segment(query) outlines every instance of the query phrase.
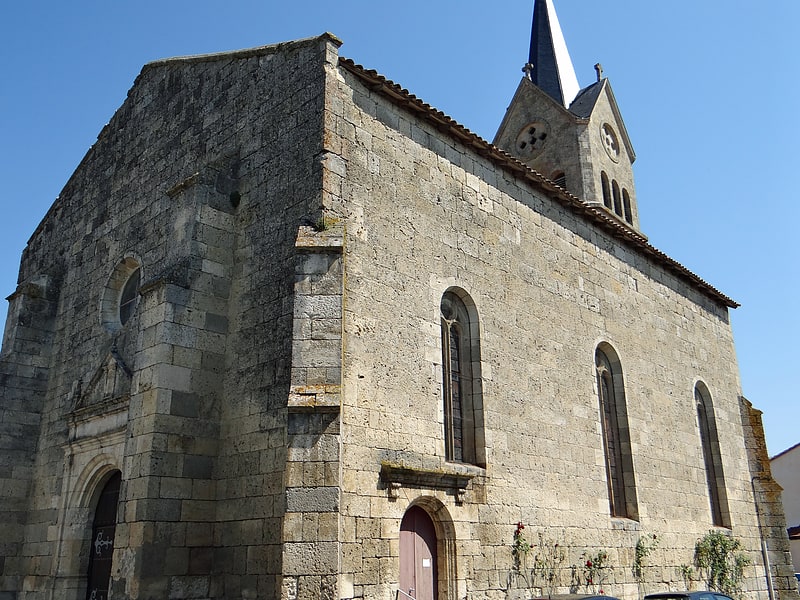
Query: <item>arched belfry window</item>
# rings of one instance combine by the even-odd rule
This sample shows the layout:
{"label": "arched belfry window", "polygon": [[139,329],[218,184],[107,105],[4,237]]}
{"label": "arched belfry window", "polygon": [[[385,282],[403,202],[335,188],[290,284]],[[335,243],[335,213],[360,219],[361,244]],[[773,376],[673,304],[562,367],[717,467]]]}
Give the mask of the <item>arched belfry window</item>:
{"label": "arched belfry window", "polygon": [[631,224],[633,223],[632,209],[631,204],[630,196],[627,190],[623,188],[622,192],[623,202],[624,217],[627,222]]}
{"label": "arched belfry window", "polygon": [[606,344],[602,344],[595,352],[595,363],[600,410],[610,511],[612,516],[638,520],[638,512],[630,433],[628,422],[623,377],[620,361],[612,348]]}
{"label": "arched belfry window", "polygon": [[730,516],[727,505],[727,497],[720,451],[719,437],[717,432],[712,401],[707,389],[701,382],[695,386],[695,399],[699,432],[702,450],[712,521],[713,525],[721,527],[730,527]]}
{"label": "arched belfry window", "polygon": [[120,471],[115,471],[101,491],[94,515],[90,545],[90,556],[87,575],[87,600],[104,600],[108,599],[116,526],[117,509],[121,482],[121,475]]}
{"label": "arched belfry window", "polygon": [[601,182],[602,190],[603,202],[606,208],[612,209],[612,204],[609,180],[607,174],[603,171],[601,174]]}
{"label": "arched belfry window", "polygon": [[614,212],[619,216],[623,216],[622,204],[619,185],[616,180],[612,180],[613,209]]}
{"label": "arched belfry window", "polygon": [[441,326],[445,452],[445,456],[448,461],[485,465],[482,398],[480,371],[480,352],[478,320],[474,304],[464,290],[450,289],[443,295],[440,306],[441,314]]}

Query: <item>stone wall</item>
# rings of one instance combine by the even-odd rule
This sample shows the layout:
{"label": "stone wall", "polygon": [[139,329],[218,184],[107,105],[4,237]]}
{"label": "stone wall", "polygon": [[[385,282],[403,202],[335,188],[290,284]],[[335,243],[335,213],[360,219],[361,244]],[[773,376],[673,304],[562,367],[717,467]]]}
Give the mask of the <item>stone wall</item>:
{"label": "stone wall", "polygon": [[[767,522],[754,503],[773,500],[752,487],[758,434],[739,402],[740,387],[727,308],[719,296],[689,284],[625,230],[578,211],[556,190],[499,156],[490,159],[447,131],[447,120],[424,121],[425,107],[407,110],[338,61],[338,39],[324,37],[228,54],[161,61],[147,66],[30,241],[12,300],[2,358],[0,489],[0,599],[84,598],[92,518],[101,488],[116,471],[123,473],[112,574],[113,598],[394,598],[398,588],[400,521],[410,505],[421,506],[434,519],[439,545],[440,598],[520,598],[532,593],[598,590],[627,598],[682,585],[696,540],[712,527],[693,395],[699,381],[708,389],[714,409],[732,531],[753,560],[744,585],[751,598],[767,598],[759,532],[779,526],[777,511]],[[473,318],[471,351],[479,412],[474,465],[445,461],[440,301],[447,290],[467,301]],[[639,520],[610,517],[594,358],[598,345],[612,346],[622,365]],[[125,324],[115,312],[125,279],[141,267],[138,308]],[[770,549],[782,590],[786,580],[779,543]],[[513,553],[514,531],[523,532],[533,549]],[[589,573],[585,563],[606,554],[604,569]],[[644,562],[635,562],[637,542],[652,547]]]}
{"label": "stone wall", "polygon": [[[734,535],[742,540],[754,562],[745,585],[754,597],[766,598],[766,587],[756,574],[760,564],[759,535],[738,403],[740,389],[728,310],[529,184],[416,118],[345,70],[340,101],[331,102],[345,170],[340,193],[325,198],[346,222],[343,402],[342,575],[354,597],[387,597],[397,589],[399,520],[410,505],[420,503],[436,518],[442,543],[453,548],[443,597],[504,598],[515,577],[511,548],[516,522],[524,522],[529,540],[545,539],[568,550],[554,591],[585,590],[581,566],[587,555],[607,550],[609,566],[602,585],[607,593],[631,598],[647,592],[682,586],[681,565],[691,565],[695,542],[712,528],[694,401],[694,385],[704,381],[713,400]],[[441,351],[439,306],[443,293],[454,286],[468,292],[479,314],[487,468],[455,466],[444,461]],[[593,352],[602,341],[613,346],[623,367],[638,500],[639,522],[609,517]],[[635,545],[656,535],[659,541],[638,581],[632,574]],[[381,468],[398,464],[419,475],[387,487],[381,479]],[[462,502],[458,490],[442,489],[426,473],[438,473],[445,479],[471,478]]]}
{"label": "stone wall", "polygon": [[[273,597],[280,584],[287,431],[286,405],[291,375],[295,242],[298,226],[320,219],[322,108],[326,62],[335,61],[338,40],[325,37],[235,53],[156,62],[145,67],[123,105],[103,131],[31,239],[21,266],[21,287],[12,306],[5,342],[2,417],[4,451],[0,475],[11,482],[2,504],[6,536],[2,545],[0,590],[11,596],[77,598],[85,594],[91,520],[98,490],[115,469],[123,472],[112,578],[114,598]],[[113,323],[113,276],[123,265],[141,266],[140,304],[128,324]]]}
{"label": "stone wall", "polygon": [[741,415],[749,461],[753,491],[757,504],[759,528],[763,539],[761,547],[764,568],[763,576],[778,600],[798,598],[797,581],[794,574],[790,544],[787,533],[781,487],[773,477],[764,434],[761,413],[743,396],[740,400]]}

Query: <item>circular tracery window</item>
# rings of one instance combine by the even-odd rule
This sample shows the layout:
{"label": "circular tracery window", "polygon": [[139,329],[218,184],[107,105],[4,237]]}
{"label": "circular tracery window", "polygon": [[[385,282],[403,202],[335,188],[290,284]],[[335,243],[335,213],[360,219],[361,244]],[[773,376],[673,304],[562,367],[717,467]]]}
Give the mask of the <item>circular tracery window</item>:
{"label": "circular tracery window", "polygon": [[611,159],[616,162],[618,161],[620,153],[620,147],[618,138],[613,128],[610,124],[606,123],[601,127],[601,137],[606,151]]}
{"label": "circular tracery window", "polygon": [[548,124],[541,120],[537,120],[526,125],[518,134],[515,144],[515,148],[518,155],[524,159],[533,158],[538,155],[543,151],[550,129]]}
{"label": "circular tracery window", "polygon": [[105,287],[101,301],[101,319],[106,328],[112,331],[118,330],[128,322],[134,313],[139,297],[139,289],[141,282],[141,270],[139,262],[134,257],[127,257],[116,266]]}

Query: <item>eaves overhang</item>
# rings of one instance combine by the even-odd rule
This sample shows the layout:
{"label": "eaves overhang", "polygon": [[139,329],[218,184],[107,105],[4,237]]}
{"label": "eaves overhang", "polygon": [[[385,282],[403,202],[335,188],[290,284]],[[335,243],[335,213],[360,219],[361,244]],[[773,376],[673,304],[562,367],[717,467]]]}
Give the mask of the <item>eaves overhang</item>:
{"label": "eaves overhang", "polygon": [[724,294],[679,263],[647,242],[645,237],[621,223],[601,208],[589,205],[518,160],[485,140],[448,116],[374,70],[369,70],[349,59],[340,56],[339,65],[360,79],[367,88],[386,97],[396,104],[425,121],[438,130],[510,173],[525,180],[534,187],[624,243],[629,247],[652,259],[656,263],[712,300],[729,308],[736,308],[741,305]]}

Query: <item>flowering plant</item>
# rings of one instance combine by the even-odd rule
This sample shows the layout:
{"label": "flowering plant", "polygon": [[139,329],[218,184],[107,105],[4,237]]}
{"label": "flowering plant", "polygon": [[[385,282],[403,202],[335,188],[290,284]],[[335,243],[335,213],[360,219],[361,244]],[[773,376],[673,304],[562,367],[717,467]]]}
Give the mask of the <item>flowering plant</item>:
{"label": "flowering plant", "polygon": [[583,571],[587,588],[594,585],[598,586],[598,593],[604,593],[602,585],[604,574],[603,569],[607,567],[606,562],[608,558],[607,552],[603,550],[599,550],[595,555],[590,555],[584,552],[582,556],[585,560]]}
{"label": "flowering plant", "polygon": [[522,563],[527,554],[531,549],[531,545],[526,539],[523,532],[525,528],[524,524],[521,522],[517,522],[513,537],[512,553],[514,560],[514,566],[517,571],[519,571]]}

